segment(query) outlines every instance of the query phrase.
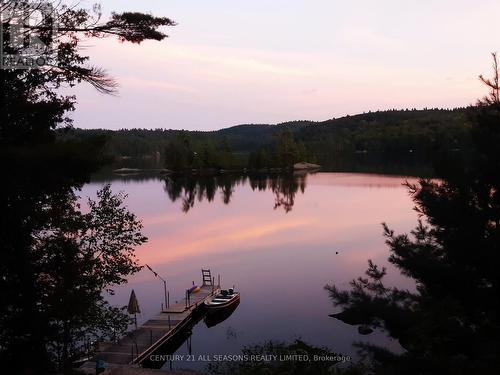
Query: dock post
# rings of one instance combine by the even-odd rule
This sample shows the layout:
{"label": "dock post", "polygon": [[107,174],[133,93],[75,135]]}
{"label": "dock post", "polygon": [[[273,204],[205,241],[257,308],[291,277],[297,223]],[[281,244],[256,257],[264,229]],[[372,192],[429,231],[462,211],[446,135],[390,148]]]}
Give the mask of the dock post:
{"label": "dock post", "polygon": [[164,287],[164,291],[165,307],[168,308],[168,300],[167,289],[166,280],[163,280]]}
{"label": "dock post", "polygon": [[161,311],[163,312],[164,311],[163,304],[162,302],[161,304]]}
{"label": "dock post", "polygon": [[221,284],[220,281],[220,274],[218,274],[218,286],[219,288]]}
{"label": "dock post", "polygon": [[169,332],[171,329],[171,324],[170,315],[168,315],[168,320]]}
{"label": "dock post", "polygon": [[212,280],[212,286],[211,284],[212,288],[212,295],[214,293],[214,289],[215,285],[214,286],[215,282],[215,277],[213,277]]}
{"label": "dock post", "polygon": [[167,292],[167,308],[169,308],[169,292]]}

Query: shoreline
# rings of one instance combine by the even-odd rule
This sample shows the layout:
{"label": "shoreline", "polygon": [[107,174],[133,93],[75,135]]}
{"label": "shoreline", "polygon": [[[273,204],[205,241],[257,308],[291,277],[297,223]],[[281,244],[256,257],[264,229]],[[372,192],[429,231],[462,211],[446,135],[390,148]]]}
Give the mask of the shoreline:
{"label": "shoreline", "polygon": [[174,170],[176,169],[158,168],[147,169],[139,168],[129,168],[125,167],[112,170],[114,174],[126,176],[127,175],[147,174],[151,173],[163,175],[205,175],[228,174],[266,173],[271,173],[308,172],[315,172],[320,170],[321,166],[316,164],[301,162],[302,163],[297,163],[292,167],[277,167],[254,169],[247,168],[229,169],[216,168],[188,169]]}

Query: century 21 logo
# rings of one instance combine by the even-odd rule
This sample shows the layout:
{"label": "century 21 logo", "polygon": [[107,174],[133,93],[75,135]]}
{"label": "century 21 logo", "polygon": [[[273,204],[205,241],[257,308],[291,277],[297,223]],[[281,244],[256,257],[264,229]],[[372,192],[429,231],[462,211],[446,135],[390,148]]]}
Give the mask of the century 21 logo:
{"label": "century 21 logo", "polygon": [[0,53],[1,59],[0,64],[0,68],[5,69],[28,69],[39,68],[50,65],[52,59],[53,51],[50,45],[56,31],[56,19],[53,6],[49,3],[45,2],[38,2],[34,4],[28,1],[12,1],[3,5],[0,14],[1,21],[0,38]]}

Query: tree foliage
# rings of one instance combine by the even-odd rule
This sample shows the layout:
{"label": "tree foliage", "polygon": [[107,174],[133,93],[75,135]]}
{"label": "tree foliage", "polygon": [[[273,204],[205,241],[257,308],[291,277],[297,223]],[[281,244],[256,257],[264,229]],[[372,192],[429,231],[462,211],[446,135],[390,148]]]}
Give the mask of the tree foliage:
{"label": "tree foliage", "polygon": [[[50,131],[59,126],[70,126],[71,120],[66,113],[75,109],[75,96],[62,94],[59,88],[72,87],[82,82],[88,83],[102,93],[116,93],[117,83],[102,68],[91,65],[89,56],[84,53],[82,41],[87,38],[102,38],[115,35],[122,42],[140,43],[145,40],[162,40],[167,36],[159,27],[176,25],[171,19],[135,12],[113,13],[109,21],[102,21],[102,14],[100,6],[94,6],[91,10],[54,1],[38,0],[12,1],[2,1],[0,8],[2,13],[3,51],[7,54],[17,54],[20,47],[10,44],[10,35],[17,27],[22,26],[26,37],[42,41],[46,47],[44,53],[49,58],[47,64],[38,69],[0,69],[1,99],[0,109],[3,119],[0,128],[0,143],[9,145],[47,141],[52,135]],[[36,24],[31,24],[29,19],[38,9],[50,7],[50,16],[41,17]],[[15,12],[23,7],[29,10],[20,17]]]}
{"label": "tree foliage", "polygon": [[[270,356],[267,358],[276,358],[268,361],[253,361],[249,360],[237,361],[230,361],[215,363],[210,363],[208,367],[209,373],[216,375],[255,375],[259,374],[322,375],[333,375],[337,374],[350,375],[359,375],[363,373],[356,369],[342,369],[336,366],[351,358],[346,357],[322,347],[312,346],[298,339],[291,343],[269,341],[262,344],[252,345],[244,347],[241,351],[241,355],[243,359],[253,356]],[[301,360],[303,361],[285,358],[294,358],[294,356],[302,358],[308,357],[309,361]],[[323,360],[312,361],[315,356],[323,358]]]}
{"label": "tree foliage", "polygon": [[172,138],[165,148],[164,155],[165,166],[174,170],[209,169],[231,169],[241,167],[241,164],[237,163],[230,146],[229,142],[225,137],[218,140],[201,140],[191,136],[189,132],[183,131],[179,131],[173,139]]}
{"label": "tree foliage", "polygon": [[[366,164],[376,162],[385,167],[404,161],[408,164],[424,165],[447,154],[461,154],[466,157],[474,148],[471,131],[473,121],[469,118],[467,109],[459,108],[452,110],[429,109],[419,110],[397,110],[373,112],[333,119],[321,122],[293,122],[274,125],[241,125],[215,131],[183,131],[164,129],[124,129],[115,131],[74,129],[74,132],[61,134],[60,139],[85,139],[91,136],[102,135],[107,136],[106,153],[115,158],[128,157],[139,158],[146,157],[159,153],[170,160],[175,159],[174,152],[183,152],[179,139],[183,137],[189,138],[192,151],[201,152],[204,147],[217,151],[220,144],[225,140],[229,143],[235,165],[240,168],[248,166],[253,169],[283,167],[283,155],[277,157],[276,148],[283,134],[292,134],[296,149],[292,153],[299,154],[298,161],[306,161],[320,164],[326,168],[336,169],[339,164],[345,167],[356,168],[350,164],[359,164],[358,159]],[[163,125],[167,128],[171,125],[167,122]]]}
{"label": "tree foliage", "polygon": [[294,135],[289,129],[285,129],[275,135],[275,139],[271,147],[266,148],[262,148],[250,154],[248,164],[249,168],[254,169],[281,168],[292,168],[295,163],[307,160],[307,155],[306,146],[301,142],[296,142]]}
{"label": "tree foliage", "polygon": [[[141,233],[142,226],[139,220],[123,206],[124,195],[113,195],[108,185],[100,190],[96,201],[88,201],[86,210],[81,210],[76,192],[102,162],[101,153],[105,140],[103,136],[55,141],[55,128],[72,125],[67,113],[75,109],[76,97],[62,93],[64,89],[86,81],[102,93],[114,93],[117,83],[101,68],[93,66],[83,49],[82,40],[114,36],[124,42],[138,43],[148,39],[161,40],[166,37],[159,27],[174,25],[169,19],[140,13],[112,14],[110,21],[102,21],[100,7],[86,9],[56,1],[1,1],[3,51],[12,54],[19,52],[10,42],[10,35],[18,26],[22,26],[24,39],[39,39],[47,47],[44,53],[52,59],[39,69],[0,69],[0,110],[2,117],[0,125],[0,166],[6,179],[0,186],[0,249],[2,255],[0,285],[0,361],[5,370],[17,373],[68,373],[74,360],[87,353],[89,340],[112,339],[128,327],[129,318],[121,309],[108,304],[102,293],[126,281],[127,277],[140,269],[133,250],[147,239]],[[18,7],[35,12],[47,5],[52,5],[50,16],[42,17],[36,25],[28,22],[29,12],[22,17],[9,17],[9,12]]]}
{"label": "tree foliage", "polygon": [[493,78],[487,78],[482,75],[479,76],[479,78],[483,84],[484,84],[488,87],[489,91],[488,95],[482,99],[478,100],[477,105],[484,107],[496,107],[497,110],[500,105],[500,70],[498,60],[497,53],[493,52],[492,55],[493,64],[492,62],[493,74]]}
{"label": "tree foliage", "polygon": [[[142,226],[139,220],[123,206],[124,194],[113,195],[108,185],[98,192],[97,200],[88,200],[86,213],[81,211],[78,198],[73,189],[76,182],[68,171],[61,170],[52,180],[41,172],[37,184],[23,183],[23,177],[12,174],[16,177],[10,187],[3,187],[0,201],[2,234],[0,242],[2,253],[0,288],[2,296],[0,327],[0,356],[2,363],[45,373],[67,370],[73,361],[86,353],[85,344],[91,341],[113,338],[127,328],[129,318],[123,311],[107,303],[102,294],[104,290],[112,291],[113,286],[124,283],[128,275],[140,269],[134,254],[134,248],[145,242],[146,238],[141,234]],[[32,361],[28,362],[21,360],[27,351],[31,353]],[[38,176],[36,168],[32,170],[27,168],[22,172],[31,171],[30,178]]]}
{"label": "tree foliage", "polygon": [[[498,267],[500,261],[500,158],[497,149],[490,147],[500,139],[500,117],[497,111],[494,92],[490,102],[485,101],[470,113],[474,124],[473,133],[476,151],[468,160],[441,160],[437,166],[441,180],[421,180],[418,184],[408,185],[410,193],[423,220],[410,235],[397,235],[385,225],[384,229],[390,252],[389,262],[396,266],[402,273],[415,281],[416,292],[389,287],[383,284],[385,273],[370,262],[366,277],[352,281],[350,290],[340,290],[335,286],[326,286],[335,305],[341,307],[343,311],[331,315],[349,324],[365,324],[385,330],[389,335],[397,339],[406,352],[398,356],[371,345],[359,344],[360,348],[371,357],[373,372],[383,374],[477,374],[498,372],[500,368],[500,298],[498,292],[500,285]],[[499,74],[494,55],[495,78]],[[496,81],[480,78],[488,85]]]}
{"label": "tree foliage", "polygon": [[88,200],[89,213],[82,213],[74,195],[70,193],[57,202],[57,206],[50,204],[45,207],[50,221],[34,231],[35,240],[30,250],[30,256],[37,260],[32,271],[37,287],[38,299],[34,302],[38,305],[49,329],[45,339],[47,356],[61,369],[86,354],[84,344],[90,341],[112,339],[123,333],[128,327],[129,319],[126,312],[110,305],[103,297],[103,291],[112,292],[112,287],[126,282],[126,278],[140,269],[134,254],[135,247],[145,242],[146,238],[141,233],[142,225],[135,216],[123,206],[124,194],[113,195],[110,186],[106,186],[97,192],[97,200]]}

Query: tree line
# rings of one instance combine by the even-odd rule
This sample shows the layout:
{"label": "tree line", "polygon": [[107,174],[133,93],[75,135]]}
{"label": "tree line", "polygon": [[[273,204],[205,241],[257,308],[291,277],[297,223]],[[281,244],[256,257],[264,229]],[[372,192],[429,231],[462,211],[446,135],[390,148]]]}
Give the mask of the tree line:
{"label": "tree line", "polygon": [[305,160],[307,153],[304,144],[296,141],[292,132],[286,129],[275,135],[272,143],[267,147],[261,147],[258,151],[252,152],[248,155],[234,152],[228,139],[224,137],[219,140],[204,140],[196,142],[192,140],[188,132],[179,132],[175,138],[169,142],[165,149],[164,156],[164,162],[166,167],[174,170],[211,169],[236,170],[247,169],[292,168],[295,163]]}
{"label": "tree line", "polygon": [[[218,167],[225,169],[247,167],[251,168],[280,167],[289,164],[290,154],[297,155],[291,158],[297,161],[306,160],[324,165],[329,165],[340,159],[357,154],[365,154],[377,157],[385,156],[387,160],[397,160],[409,154],[417,155],[420,159],[438,157],[441,153],[460,152],[467,152],[474,147],[471,141],[471,122],[467,115],[467,108],[457,108],[451,110],[439,109],[377,111],[318,122],[299,121],[273,125],[249,124],[210,132],[198,131],[155,129],[124,129],[115,131],[103,130],[87,130],[75,129],[69,133],[60,133],[60,140],[77,139],[86,139],[90,137],[101,136],[106,138],[105,152],[114,158],[127,157],[139,158],[157,155],[175,166]],[[173,160],[175,153],[183,154],[177,158],[185,160]],[[231,152],[233,156],[221,155],[225,152]],[[277,147],[283,148],[279,151],[282,155],[277,155]],[[187,152],[197,153],[190,155],[186,155]]]}

